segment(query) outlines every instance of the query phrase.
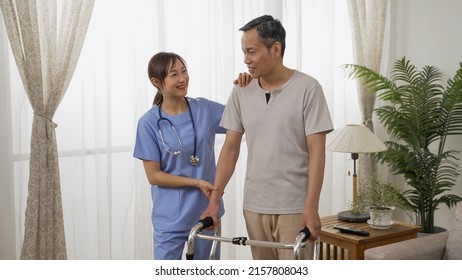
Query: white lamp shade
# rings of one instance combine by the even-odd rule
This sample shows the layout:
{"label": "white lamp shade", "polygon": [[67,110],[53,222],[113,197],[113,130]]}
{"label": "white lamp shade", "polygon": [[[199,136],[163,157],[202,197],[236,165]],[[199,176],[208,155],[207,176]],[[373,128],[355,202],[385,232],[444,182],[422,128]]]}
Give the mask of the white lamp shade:
{"label": "white lamp shade", "polygon": [[387,148],[370,129],[363,125],[355,124],[349,124],[343,128],[337,133],[334,134],[332,139],[327,146],[327,150],[338,152],[351,153],[373,153],[383,151],[387,149]]}

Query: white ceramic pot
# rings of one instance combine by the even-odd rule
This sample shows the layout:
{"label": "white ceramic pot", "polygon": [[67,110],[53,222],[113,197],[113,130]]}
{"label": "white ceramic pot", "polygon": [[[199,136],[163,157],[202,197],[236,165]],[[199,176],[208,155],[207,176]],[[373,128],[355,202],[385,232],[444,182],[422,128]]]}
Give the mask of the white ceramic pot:
{"label": "white ceramic pot", "polygon": [[382,210],[370,209],[370,220],[368,220],[369,225],[373,228],[380,229],[386,229],[390,228],[393,223],[392,218],[393,210],[396,208],[391,206],[389,210]]}

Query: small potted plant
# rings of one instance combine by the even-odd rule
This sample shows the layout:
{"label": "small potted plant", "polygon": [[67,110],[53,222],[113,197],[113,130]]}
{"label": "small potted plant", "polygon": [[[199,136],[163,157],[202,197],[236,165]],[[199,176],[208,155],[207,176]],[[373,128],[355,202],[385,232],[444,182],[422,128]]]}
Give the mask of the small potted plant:
{"label": "small potted plant", "polygon": [[402,193],[391,184],[380,180],[374,173],[369,179],[360,183],[357,196],[356,201],[352,207],[355,211],[369,210],[370,214],[370,220],[367,220],[371,227],[379,229],[386,229],[390,227],[392,223],[392,213],[395,208],[399,208],[403,210],[411,217],[410,206]]}

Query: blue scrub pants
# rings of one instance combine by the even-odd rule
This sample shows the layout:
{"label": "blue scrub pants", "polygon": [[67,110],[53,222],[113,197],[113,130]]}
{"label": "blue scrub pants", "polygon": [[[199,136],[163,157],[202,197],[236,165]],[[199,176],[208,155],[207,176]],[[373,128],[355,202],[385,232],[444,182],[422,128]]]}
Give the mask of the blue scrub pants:
{"label": "blue scrub pants", "polygon": [[[166,232],[155,230],[153,238],[154,244],[154,259],[159,260],[182,260],[182,255],[185,251],[185,247],[190,231],[191,230],[184,231]],[[213,241],[200,239],[196,237],[194,240],[194,260],[209,260],[211,249]],[[220,243],[218,243],[216,250],[215,257],[218,261],[220,258]],[[214,235],[216,231],[210,230],[205,230],[201,233],[208,235]]]}

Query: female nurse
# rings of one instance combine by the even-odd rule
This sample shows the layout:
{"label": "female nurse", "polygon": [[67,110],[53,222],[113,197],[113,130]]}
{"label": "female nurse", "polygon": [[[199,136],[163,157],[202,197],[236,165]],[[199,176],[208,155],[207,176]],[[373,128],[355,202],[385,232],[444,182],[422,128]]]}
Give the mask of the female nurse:
{"label": "female nurse", "polygon": [[[148,75],[151,82],[158,90],[152,107],[138,120],[134,157],[142,160],[148,180],[151,185],[154,259],[165,260],[177,260],[181,259],[190,229],[200,220],[200,216],[208,205],[208,199],[215,189],[213,185],[215,173],[215,157],[214,150],[215,134],[226,132],[219,125],[224,108],[222,104],[202,98],[192,98],[186,97],[188,88],[189,76],[185,60],[177,54],[161,52],[154,55],[150,60],[148,66]],[[208,259],[213,241],[196,239],[194,249],[194,259]],[[224,214],[223,202],[221,199],[219,217]],[[220,257],[220,247],[217,245],[216,258]],[[213,235],[214,231],[204,230],[204,234]],[[242,78],[240,73],[239,82]]]}

